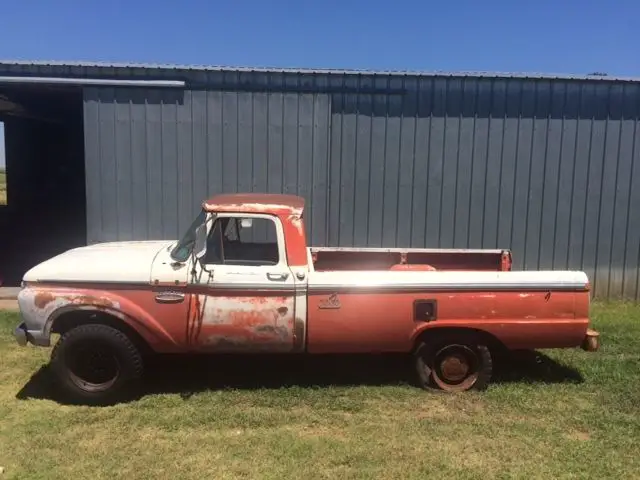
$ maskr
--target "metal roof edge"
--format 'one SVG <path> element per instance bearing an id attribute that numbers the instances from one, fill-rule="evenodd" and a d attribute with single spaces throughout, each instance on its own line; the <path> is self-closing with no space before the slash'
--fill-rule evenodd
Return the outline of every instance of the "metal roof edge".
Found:
<path id="1" fill-rule="evenodd" d="M 430 77 L 451 77 L 462 78 L 466 77 L 479 78 L 565 80 L 599 81 L 616 82 L 640 82 L 640 77 L 593 74 L 566 74 L 518 72 L 462 71 L 432 71 L 353 69 L 274 67 L 254 67 L 188 64 L 143 63 L 127 62 L 66 61 L 36 61 L 0 59 L 0 68 L 13 66 L 56 67 L 69 67 L 131 69 L 131 68 L 185 71 L 209 71 L 220 72 L 273 73 L 345 75 L 399 76 Z"/>

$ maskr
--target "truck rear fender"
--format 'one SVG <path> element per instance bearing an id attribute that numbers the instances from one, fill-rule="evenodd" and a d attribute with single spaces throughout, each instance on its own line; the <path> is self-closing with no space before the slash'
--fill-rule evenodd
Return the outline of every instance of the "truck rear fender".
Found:
<path id="1" fill-rule="evenodd" d="M 477 342 L 488 347 L 492 354 L 501 354 L 508 350 L 502 341 L 492 334 L 484 330 L 470 327 L 434 326 L 436 325 L 423 328 L 416 331 L 413 338 L 413 351 L 417 348 L 421 342 L 425 341 L 427 338 L 440 335 L 454 335 L 459 334 L 461 337 L 466 336 L 471 336 L 479 341 Z"/>

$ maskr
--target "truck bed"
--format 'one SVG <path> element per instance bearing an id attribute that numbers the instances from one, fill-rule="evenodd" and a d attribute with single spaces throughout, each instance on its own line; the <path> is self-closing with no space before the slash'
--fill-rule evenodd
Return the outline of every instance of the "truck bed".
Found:
<path id="1" fill-rule="evenodd" d="M 310 247 L 309 252 L 314 271 L 392 270 L 487 271 L 511 271 L 512 259 L 510 250 L 502 249 L 457 249 L 371 248 Z"/>

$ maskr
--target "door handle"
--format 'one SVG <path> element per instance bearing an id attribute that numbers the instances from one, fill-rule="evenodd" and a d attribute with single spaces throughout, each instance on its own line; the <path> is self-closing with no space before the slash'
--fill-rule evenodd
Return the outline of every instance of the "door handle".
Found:
<path id="1" fill-rule="evenodd" d="M 287 279 L 289 274 L 287 273 L 267 273 L 267 278 L 272 281 L 283 281 Z"/>
<path id="2" fill-rule="evenodd" d="M 181 293 L 177 292 L 164 292 L 156 295 L 155 298 L 156 302 L 165 304 L 170 303 L 180 303 L 184 301 L 185 295 Z"/>

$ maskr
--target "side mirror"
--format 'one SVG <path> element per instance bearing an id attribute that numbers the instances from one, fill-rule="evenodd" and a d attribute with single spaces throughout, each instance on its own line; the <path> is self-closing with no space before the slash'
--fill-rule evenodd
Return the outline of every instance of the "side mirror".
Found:
<path id="1" fill-rule="evenodd" d="M 206 254 L 207 244 L 207 235 L 206 224 L 201 224 L 196 230 L 194 246 L 193 251 L 195 256 L 199 261 Z"/>

